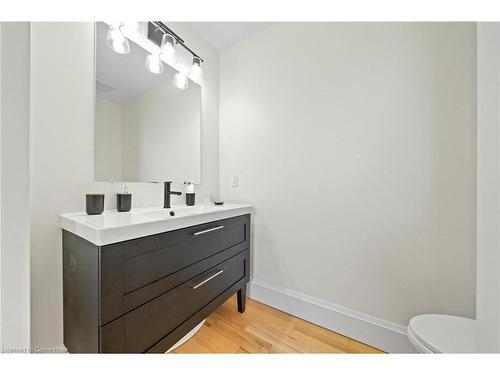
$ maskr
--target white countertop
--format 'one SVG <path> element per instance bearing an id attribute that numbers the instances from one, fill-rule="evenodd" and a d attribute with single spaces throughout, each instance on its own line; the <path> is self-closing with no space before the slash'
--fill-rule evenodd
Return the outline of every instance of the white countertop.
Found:
<path id="1" fill-rule="evenodd" d="M 84 212 L 61 214 L 59 218 L 60 227 L 79 236 L 96 245 L 100 246 L 146 236 L 173 230 L 250 213 L 252 212 L 253 206 L 247 205 L 226 203 L 221 206 L 210 205 L 190 206 L 173 206 L 170 210 L 157 207 L 141 208 L 134 208 L 128 212 L 118 212 L 114 210 L 108 210 L 99 215 L 88 215 Z M 170 211 L 175 211 L 175 216 L 170 216 Z"/>

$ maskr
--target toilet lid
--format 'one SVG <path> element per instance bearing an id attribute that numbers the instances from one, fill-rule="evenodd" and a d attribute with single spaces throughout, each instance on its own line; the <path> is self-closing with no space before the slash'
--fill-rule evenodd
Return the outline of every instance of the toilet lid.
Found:
<path id="1" fill-rule="evenodd" d="M 476 353 L 476 329 L 475 320 L 466 318 L 448 315 L 430 314 L 416 316 L 411 319 L 408 328 L 415 338 L 428 348 L 435 353 Z"/>

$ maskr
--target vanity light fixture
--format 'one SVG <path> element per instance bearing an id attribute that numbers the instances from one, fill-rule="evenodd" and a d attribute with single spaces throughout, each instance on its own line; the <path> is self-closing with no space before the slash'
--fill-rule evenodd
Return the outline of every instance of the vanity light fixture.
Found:
<path id="1" fill-rule="evenodd" d="M 197 56 L 193 56 L 192 65 L 191 70 L 189 74 L 189 78 L 195 82 L 199 83 L 201 79 L 201 72 L 202 74 L 201 67 L 201 59 Z"/>
<path id="2" fill-rule="evenodd" d="M 200 83 L 202 74 L 201 65 L 202 59 L 185 44 L 183 40 L 162 22 L 156 21 L 154 22 L 148 22 L 148 39 L 160 47 L 159 52 L 147 54 L 145 66 L 151 73 L 160 74 L 164 71 L 164 62 L 172 66 L 176 66 L 176 61 L 175 57 L 176 51 L 176 46 L 180 45 L 192 55 L 192 65 L 188 75 L 178 70 L 173 79 L 174 85 L 180 89 L 185 89 L 189 87 L 189 82 L 188 78 L 197 83 Z M 137 22 L 132 25 L 121 23 L 108 23 L 108 31 L 106 39 L 107 45 L 118 54 L 128 54 L 130 51 L 129 39 L 124 35 L 131 33 L 136 34 L 138 26 Z"/>
<path id="3" fill-rule="evenodd" d="M 176 87 L 183 89 L 187 88 L 189 83 L 187 77 L 200 85 L 202 76 L 201 64 L 204 60 L 186 45 L 183 39 L 182 39 L 162 21 L 150 21 L 148 24 L 147 35 L 148 39 L 160 47 L 160 59 L 179 70 L 175 60 L 176 49 L 178 45 L 183 48 L 192 55 L 192 65 L 189 74 L 187 75 L 183 72 L 178 72 L 174 77 L 173 81 Z"/>
<path id="4" fill-rule="evenodd" d="M 178 88 L 180 89 L 184 89 L 188 88 L 188 80 L 186 75 L 179 71 L 175 74 L 173 81 L 174 85 Z"/>
<path id="5" fill-rule="evenodd" d="M 176 39 L 171 35 L 167 33 L 165 33 L 162 37 L 160 49 L 161 50 L 160 55 L 161 58 L 166 62 L 171 65 L 175 62 L 175 57 Z"/>
<path id="6" fill-rule="evenodd" d="M 164 70 L 164 68 L 163 63 L 158 55 L 154 54 L 148 54 L 146 58 L 146 62 L 145 64 L 147 69 L 152 73 L 157 74 L 161 74 Z"/>
<path id="7" fill-rule="evenodd" d="M 137 21 L 125 21 L 127 22 L 122 22 L 119 28 L 119 29 L 125 37 L 129 38 L 133 40 L 134 38 L 138 36 L 139 32 L 138 30 L 139 26 L 139 22 Z"/>
<path id="8" fill-rule="evenodd" d="M 107 32 L 106 42 L 109 47 L 117 53 L 122 54 L 128 54 L 130 51 L 130 47 L 128 39 L 124 36 L 121 30 L 120 30 L 123 24 L 109 24 L 108 33 Z"/>

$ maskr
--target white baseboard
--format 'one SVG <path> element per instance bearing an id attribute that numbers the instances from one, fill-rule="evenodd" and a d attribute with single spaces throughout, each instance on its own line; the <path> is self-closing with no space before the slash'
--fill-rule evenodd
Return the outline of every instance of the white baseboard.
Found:
<path id="1" fill-rule="evenodd" d="M 354 339 L 389 353 L 411 353 L 415 352 L 407 336 L 406 327 L 340 306 L 323 300 L 317 299 L 295 291 L 271 286 L 256 279 L 249 282 L 249 297 L 270 306 L 310 322 Z"/>

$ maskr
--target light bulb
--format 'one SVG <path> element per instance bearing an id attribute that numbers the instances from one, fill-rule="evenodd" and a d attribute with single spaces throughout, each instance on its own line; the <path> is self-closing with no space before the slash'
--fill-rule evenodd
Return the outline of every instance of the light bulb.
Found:
<path id="1" fill-rule="evenodd" d="M 158 55 L 149 54 L 146 58 L 146 62 L 145 64 L 147 69 L 152 73 L 156 74 L 160 74 L 164 71 L 164 67 L 163 64 Z"/>
<path id="2" fill-rule="evenodd" d="M 138 22 L 123 22 L 119 27 L 120 32 L 125 36 L 128 36 L 133 38 L 133 36 L 137 36 L 138 32 L 138 26 L 139 28 Z"/>
<path id="3" fill-rule="evenodd" d="M 200 58 L 195 56 L 194 58 L 193 56 L 193 61 L 191 69 L 189 74 L 189 78 L 193 80 L 195 82 L 199 83 L 201 79 L 201 72 L 202 74 L 201 67 L 201 60 Z"/>
<path id="4" fill-rule="evenodd" d="M 163 34 L 160 49 L 161 49 L 160 56 L 163 60 L 170 64 L 172 64 L 175 60 L 174 55 L 175 57 L 175 49 L 176 41 L 174 37 L 172 35 L 168 34 Z"/>
<path id="5" fill-rule="evenodd" d="M 128 39 L 121 33 L 121 31 L 110 25 L 107 33 L 106 42 L 109 47 L 117 53 L 122 54 L 128 54 L 130 51 L 130 47 Z"/>
<path id="6" fill-rule="evenodd" d="M 177 72 L 174 77 L 174 78 L 173 82 L 176 87 L 180 89 L 186 89 L 188 86 L 188 81 L 187 76 L 180 72 Z"/>

